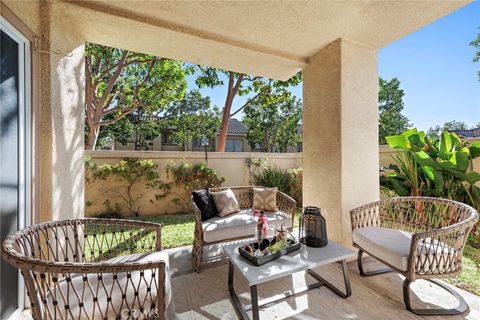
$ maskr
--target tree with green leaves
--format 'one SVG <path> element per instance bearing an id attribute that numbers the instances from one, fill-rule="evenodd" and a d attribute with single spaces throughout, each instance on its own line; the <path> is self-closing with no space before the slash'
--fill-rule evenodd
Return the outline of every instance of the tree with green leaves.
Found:
<path id="1" fill-rule="evenodd" d="M 180 62 L 168 59 L 95 44 L 87 43 L 85 50 L 86 76 L 86 99 L 85 103 L 86 131 L 86 149 L 94 150 L 102 127 L 114 124 L 128 115 L 141 110 L 141 113 L 151 113 L 156 112 L 166 107 L 172 101 L 180 99 L 184 94 L 187 85 L 186 76 L 187 71 Z"/>
<path id="2" fill-rule="evenodd" d="M 474 47 L 476 50 L 473 60 L 474 63 L 479 63 L 480 61 L 480 32 L 477 34 L 477 38 L 470 43 L 470 46 Z M 480 82 L 480 71 L 478 71 L 478 76 Z M 480 30 L 480 26 L 479 29 Z"/>
<path id="3" fill-rule="evenodd" d="M 410 125 L 407 117 L 401 114 L 404 108 L 403 100 L 404 92 L 400 87 L 400 82 L 397 78 L 393 78 L 389 81 L 379 78 L 379 144 L 386 144 L 385 136 L 386 136 L 399 134 L 408 129 Z"/>
<path id="4" fill-rule="evenodd" d="M 287 81 L 275 81 L 264 77 L 247 75 L 243 73 L 238 73 L 231 71 L 226 71 L 209 67 L 197 66 L 195 68 L 198 75 L 195 83 L 201 88 L 206 87 L 212 88 L 218 86 L 223 86 L 224 82 L 221 77 L 228 77 L 227 89 L 227 93 L 222 112 L 222 118 L 219 135 L 219 140 L 216 151 L 220 152 L 224 152 L 226 142 L 228 127 L 231 118 L 237 114 L 247 106 L 266 94 L 270 93 L 273 89 L 280 88 L 287 88 L 291 86 L 296 86 L 302 82 L 302 74 L 298 73 Z M 245 96 L 251 94 L 252 96 L 242 105 L 233 111 L 233 103 L 236 96 Z"/>
<path id="5" fill-rule="evenodd" d="M 438 126 L 432 127 L 427 131 L 427 137 L 430 139 L 435 139 L 439 137 L 441 133 L 445 131 L 458 130 L 469 130 L 468 125 L 464 122 L 453 120 L 451 121 L 445 122 L 442 126 L 436 125 Z M 472 128 L 473 129 L 476 127 Z"/>
<path id="6" fill-rule="evenodd" d="M 150 141 L 159 136 L 165 130 L 170 128 L 175 130 L 172 130 L 173 140 L 177 145 L 185 147 L 187 143 L 195 138 L 212 138 L 217 134 L 220 124 L 220 112 L 217 107 L 210 108 L 210 97 L 203 97 L 198 90 L 193 90 L 186 93 L 183 98 L 172 102 L 159 113 L 149 114 L 141 113 L 141 109 L 133 114 L 128 115 L 116 123 L 102 129 L 99 139 L 99 145 L 103 145 L 105 140 L 112 139 L 125 145 L 133 140 L 135 144 L 135 150 L 150 150 L 151 146 Z"/>
<path id="7" fill-rule="evenodd" d="M 277 88 L 272 92 L 263 95 L 245 107 L 243 122 L 247 128 L 247 139 L 252 146 L 259 144 L 263 152 L 272 152 L 279 151 L 289 146 L 296 146 L 301 140 L 301 136 L 298 129 L 302 118 L 302 103 L 286 88 Z"/>
<path id="8" fill-rule="evenodd" d="M 174 142 L 180 145 L 184 146 L 195 138 L 200 139 L 211 139 L 217 135 L 220 125 L 220 110 L 216 107 L 210 108 L 210 98 L 202 96 L 199 91 L 195 90 L 189 92 L 180 100 L 172 102 L 170 106 L 165 110 L 167 120 L 166 123 L 168 127 L 174 128 L 172 133 Z"/>

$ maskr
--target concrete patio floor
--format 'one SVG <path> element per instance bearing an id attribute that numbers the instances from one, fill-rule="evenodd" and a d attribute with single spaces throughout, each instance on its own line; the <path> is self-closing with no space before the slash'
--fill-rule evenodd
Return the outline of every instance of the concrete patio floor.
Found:
<path id="1" fill-rule="evenodd" d="M 396 319 L 421 319 L 423 318 L 406 311 L 403 303 L 402 288 L 403 276 L 393 273 L 364 278 L 359 276 L 356 261 L 348 263 L 353 296 L 343 300 L 325 287 L 311 290 L 299 295 L 285 299 L 278 303 L 260 309 L 260 319 L 299 319 L 303 320 L 324 319 Z M 176 319 L 183 320 L 212 319 L 238 319 L 229 298 L 227 283 L 228 266 L 226 259 L 198 273 L 193 272 L 191 264 L 191 246 L 166 250 L 169 254 L 173 297 L 175 306 Z M 414 307 L 454 307 L 456 303 L 454 299 L 441 289 L 421 279 L 413 284 L 412 302 Z M 289 290 L 302 287 L 316 281 L 312 277 L 300 272 L 273 282 L 260 285 L 258 289 L 260 304 L 262 299 L 281 295 Z M 461 289 L 457 289 L 470 306 L 470 313 L 460 316 L 425 316 L 424 319 L 437 320 L 441 319 L 458 320 L 463 319 L 476 320 L 480 319 L 480 297 Z M 340 263 L 314 269 L 338 287 L 343 288 Z M 234 278 L 235 289 L 243 304 L 251 304 L 248 287 L 239 277 Z M 207 257 L 216 255 L 222 251 L 222 245 L 207 247 L 204 253 Z M 381 267 L 379 263 L 367 257 L 365 261 L 366 270 Z M 24 310 L 21 320 L 32 320 L 30 310 Z M 420 302 L 419 297 L 424 303 Z"/>
<path id="2" fill-rule="evenodd" d="M 402 291 L 403 278 L 399 274 L 391 273 L 365 278 L 360 277 L 355 260 L 349 263 L 352 296 L 346 299 L 341 299 L 325 287 L 311 290 L 306 293 L 286 299 L 276 304 L 260 309 L 260 319 L 422 319 L 404 309 Z M 173 271 L 172 286 L 177 319 L 238 319 L 229 299 L 227 284 L 227 264 L 223 262 L 214 267 L 205 269 L 199 275 L 191 270 L 191 247 L 183 247 L 169 250 L 171 269 Z M 446 307 L 454 307 L 456 302 L 446 292 L 426 281 L 417 281 L 412 286 L 412 299 L 414 307 L 422 307 L 426 305 Z M 260 285 L 258 289 L 259 299 L 279 295 L 286 291 L 304 286 L 315 281 L 312 277 L 301 272 L 274 282 Z M 442 319 L 480 319 L 480 297 L 460 289 L 457 289 L 470 305 L 470 313 L 462 316 L 429 316 L 424 318 L 433 320 Z M 342 287 L 342 282 L 340 263 L 315 269 L 330 281 Z M 235 278 L 235 287 L 243 304 L 250 304 L 250 299 L 248 288 L 239 278 Z M 366 268 L 382 266 L 372 259 L 366 258 Z M 205 254 L 210 255 L 218 253 L 221 248 L 217 246 L 206 250 Z M 418 298 L 425 302 L 424 305 Z"/>

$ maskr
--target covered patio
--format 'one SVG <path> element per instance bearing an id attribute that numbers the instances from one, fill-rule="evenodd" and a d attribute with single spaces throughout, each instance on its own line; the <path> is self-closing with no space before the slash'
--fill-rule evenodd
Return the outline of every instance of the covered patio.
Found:
<path id="1" fill-rule="evenodd" d="M 1 14 L 31 42 L 32 93 L 31 98 L 31 139 L 28 146 L 30 155 L 29 205 L 26 210 L 27 224 L 85 217 L 84 189 L 85 73 L 84 45 L 89 42 L 250 74 L 285 80 L 303 70 L 303 204 L 322 208 L 327 221 L 327 228 L 331 239 L 352 248 L 350 209 L 379 199 L 378 93 L 377 50 L 462 7 L 471 1 L 428 1 L 288 2 L 106 1 L 69 1 L 65 0 L 37 1 L 1 0 Z M 349 264 L 353 295 L 348 300 L 338 299 L 323 287 L 260 310 L 262 319 L 416 319 L 420 318 L 405 310 L 400 289 L 403 280 L 399 275 L 391 273 L 371 278 L 361 278 L 353 260 Z M 223 264 L 194 274 L 190 268 L 191 247 L 169 250 L 170 263 L 173 271 L 172 288 L 176 316 L 180 319 L 236 319 L 236 314 L 228 298 L 227 267 Z M 303 273 L 297 273 L 278 282 L 260 287 L 260 298 L 270 296 L 307 284 L 311 279 Z M 419 281 L 413 289 L 422 300 L 445 307 L 451 307 L 450 297 Z M 480 299 L 471 293 L 459 290 L 470 306 L 470 314 L 450 319 L 480 319 Z M 334 274 L 340 270 L 340 265 L 331 265 L 322 269 L 323 274 L 333 282 L 341 280 Z M 238 279 L 237 284 L 241 299 L 248 303 L 247 287 Z"/>

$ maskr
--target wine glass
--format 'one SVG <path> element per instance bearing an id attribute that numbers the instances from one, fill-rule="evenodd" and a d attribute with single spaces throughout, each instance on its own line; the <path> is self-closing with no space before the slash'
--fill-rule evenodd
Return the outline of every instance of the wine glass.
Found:
<path id="1" fill-rule="evenodd" d="M 276 234 L 276 230 L 275 226 L 270 225 L 268 226 L 267 227 L 267 239 L 268 239 L 270 244 L 272 244 L 272 243 L 275 238 Z"/>

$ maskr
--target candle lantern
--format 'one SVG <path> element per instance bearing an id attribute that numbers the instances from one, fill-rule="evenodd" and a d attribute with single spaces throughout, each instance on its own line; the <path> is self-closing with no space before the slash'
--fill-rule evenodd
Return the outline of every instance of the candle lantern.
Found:
<path id="1" fill-rule="evenodd" d="M 311 206 L 306 206 L 303 213 L 300 217 L 299 226 L 300 224 L 299 233 L 299 241 L 310 247 L 322 247 L 327 245 L 328 241 L 326 227 L 326 223 L 325 219 L 321 214 L 320 208 Z"/>

